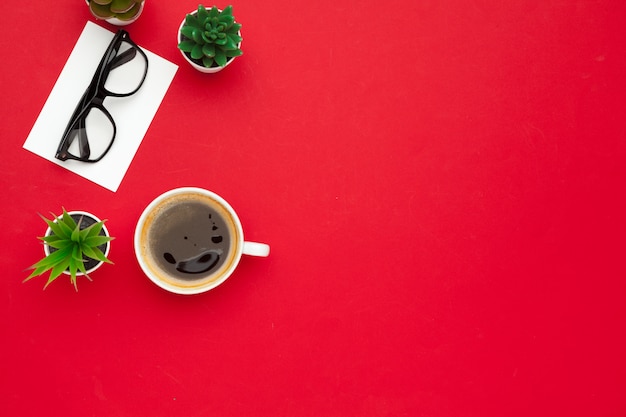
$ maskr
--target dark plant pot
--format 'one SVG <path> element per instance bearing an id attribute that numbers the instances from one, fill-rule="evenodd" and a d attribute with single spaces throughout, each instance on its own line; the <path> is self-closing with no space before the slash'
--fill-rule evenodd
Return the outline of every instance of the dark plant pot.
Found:
<path id="1" fill-rule="evenodd" d="M 189 54 L 183 51 L 179 50 L 187 62 L 194 68 L 200 72 L 207 73 L 215 73 L 220 71 L 225 68 L 233 62 L 236 57 L 230 57 L 224 66 L 220 66 L 218 65 L 210 67 L 205 67 L 200 60 L 196 60 L 191 58 Z M 182 35 L 181 30 L 184 25 L 186 17 L 184 17 L 180 25 L 177 36 L 177 43 L 179 43 L 183 40 L 187 38 Z M 195 15 L 199 12 L 195 11 L 187 14 Z M 240 48 L 242 42 L 239 42 L 238 47 Z M 241 36 L 241 30 L 237 33 Z"/>
<path id="2" fill-rule="evenodd" d="M 102 221 L 97 217 L 90 213 L 82 211 L 71 211 L 67 213 L 77 222 L 82 218 L 80 225 L 80 229 L 82 230 L 97 222 Z M 104 262 L 95 259 L 84 257 L 85 263 L 85 268 L 88 274 L 98 269 Z M 104 254 L 107 258 L 110 250 L 110 241 L 98 247 Z M 44 244 L 44 251 L 46 256 L 57 250 Z M 101 236 L 110 236 L 105 224 L 100 233 Z M 45 236 L 49 236 L 53 231 L 48 227 L 45 233 Z M 85 275 L 79 271 L 75 275 L 80 276 Z M 69 275 L 69 271 L 66 270 L 62 273 Z"/>

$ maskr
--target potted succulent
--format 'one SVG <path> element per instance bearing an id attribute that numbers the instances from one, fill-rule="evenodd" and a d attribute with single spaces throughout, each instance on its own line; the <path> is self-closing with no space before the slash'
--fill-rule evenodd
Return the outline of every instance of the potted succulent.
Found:
<path id="1" fill-rule="evenodd" d="M 87 3 L 92 14 L 95 18 L 104 20 L 115 25 L 122 26 L 127 25 L 137 20 L 143 10 L 145 0 L 86 0 Z"/>
<path id="2" fill-rule="evenodd" d="M 201 72 L 210 73 L 219 71 L 231 63 L 235 57 L 242 55 L 241 46 L 242 39 L 240 30 L 242 26 L 234 20 L 232 4 L 221 10 L 214 6 L 209 9 L 200 4 L 196 10 L 186 15 L 180 26 L 178 33 L 178 47 L 185 59 L 196 69 Z"/>
<path id="3" fill-rule="evenodd" d="M 45 235 L 39 239 L 43 241 L 45 257 L 30 267 L 34 271 L 23 281 L 25 282 L 50 270 L 49 277 L 44 289 L 52 282 L 63 273 L 70 276 L 70 281 L 77 291 L 77 276 L 84 276 L 90 280 L 89 274 L 97 269 L 104 263 L 113 263 L 107 258 L 110 248 L 110 242 L 113 238 L 109 234 L 104 222 L 92 214 L 81 211 L 67 211 L 64 209 L 60 218 L 53 214 L 53 220 L 41 216 L 48 226 Z"/>

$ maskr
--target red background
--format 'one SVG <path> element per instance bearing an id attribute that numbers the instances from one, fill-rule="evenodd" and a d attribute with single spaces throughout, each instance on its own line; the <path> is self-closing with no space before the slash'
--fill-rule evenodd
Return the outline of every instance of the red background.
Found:
<path id="1" fill-rule="evenodd" d="M 21 148 L 90 14 L 80 0 L 35 1 L 4 8 L 1 79 L 3 209 L 0 294 L 2 343 L 0 361 L 0 414 L 10 416 L 496 416 L 626 416 L 626 266 L 625 262 L 626 96 L 626 8 L 621 1 L 459 1 L 263 2 L 242 0 L 232 5 L 242 27 L 244 55 L 219 74 L 199 74 L 184 62 L 176 47 L 176 32 L 182 18 L 198 4 L 191 1 L 147 1 L 143 16 L 128 29 L 135 42 L 181 66 L 117 193 L 112 193 Z M 239 213 L 248 239 L 270 243 L 273 251 L 268 259 L 245 258 L 228 282 L 206 294 L 189 297 L 167 294 L 144 277 L 133 255 L 132 236 L 140 212 L 156 196 L 169 189 L 192 184 L 220 193 Z M 105 219 L 115 239 L 110 256 L 116 265 L 106 265 L 88 281 L 79 279 L 79 293 L 63 278 L 42 291 L 45 277 L 22 284 L 26 268 L 42 256 L 39 237 L 46 227 L 36 213 L 60 212 L 61 208 L 88 210 Z"/>

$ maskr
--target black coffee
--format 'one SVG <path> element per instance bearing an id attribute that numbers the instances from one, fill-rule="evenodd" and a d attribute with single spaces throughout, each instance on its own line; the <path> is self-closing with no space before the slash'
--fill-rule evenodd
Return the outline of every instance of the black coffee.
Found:
<path id="1" fill-rule="evenodd" d="M 159 268 L 165 271 L 171 277 L 186 281 L 205 279 L 222 267 L 230 255 L 232 238 L 228 224 L 221 213 L 215 208 L 201 201 L 193 199 L 176 199 L 173 203 L 167 204 L 156 214 L 148 232 L 148 238 L 151 256 L 158 264 Z"/>

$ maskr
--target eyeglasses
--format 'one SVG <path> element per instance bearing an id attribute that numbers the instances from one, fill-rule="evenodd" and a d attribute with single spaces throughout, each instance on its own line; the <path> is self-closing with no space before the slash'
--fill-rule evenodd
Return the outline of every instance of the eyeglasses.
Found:
<path id="1" fill-rule="evenodd" d="M 113 144 L 117 130 L 115 122 L 109 111 L 103 106 L 104 99 L 108 97 L 115 97 L 119 98 L 131 96 L 139 90 L 146 78 L 148 67 L 148 60 L 144 51 L 135 44 L 125 30 L 119 30 L 109 45 L 101 60 L 89 85 L 77 105 L 64 132 L 55 156 L 59 160 L 74 160 L 92 163 L 97 162 L 105 156 Z"/>

